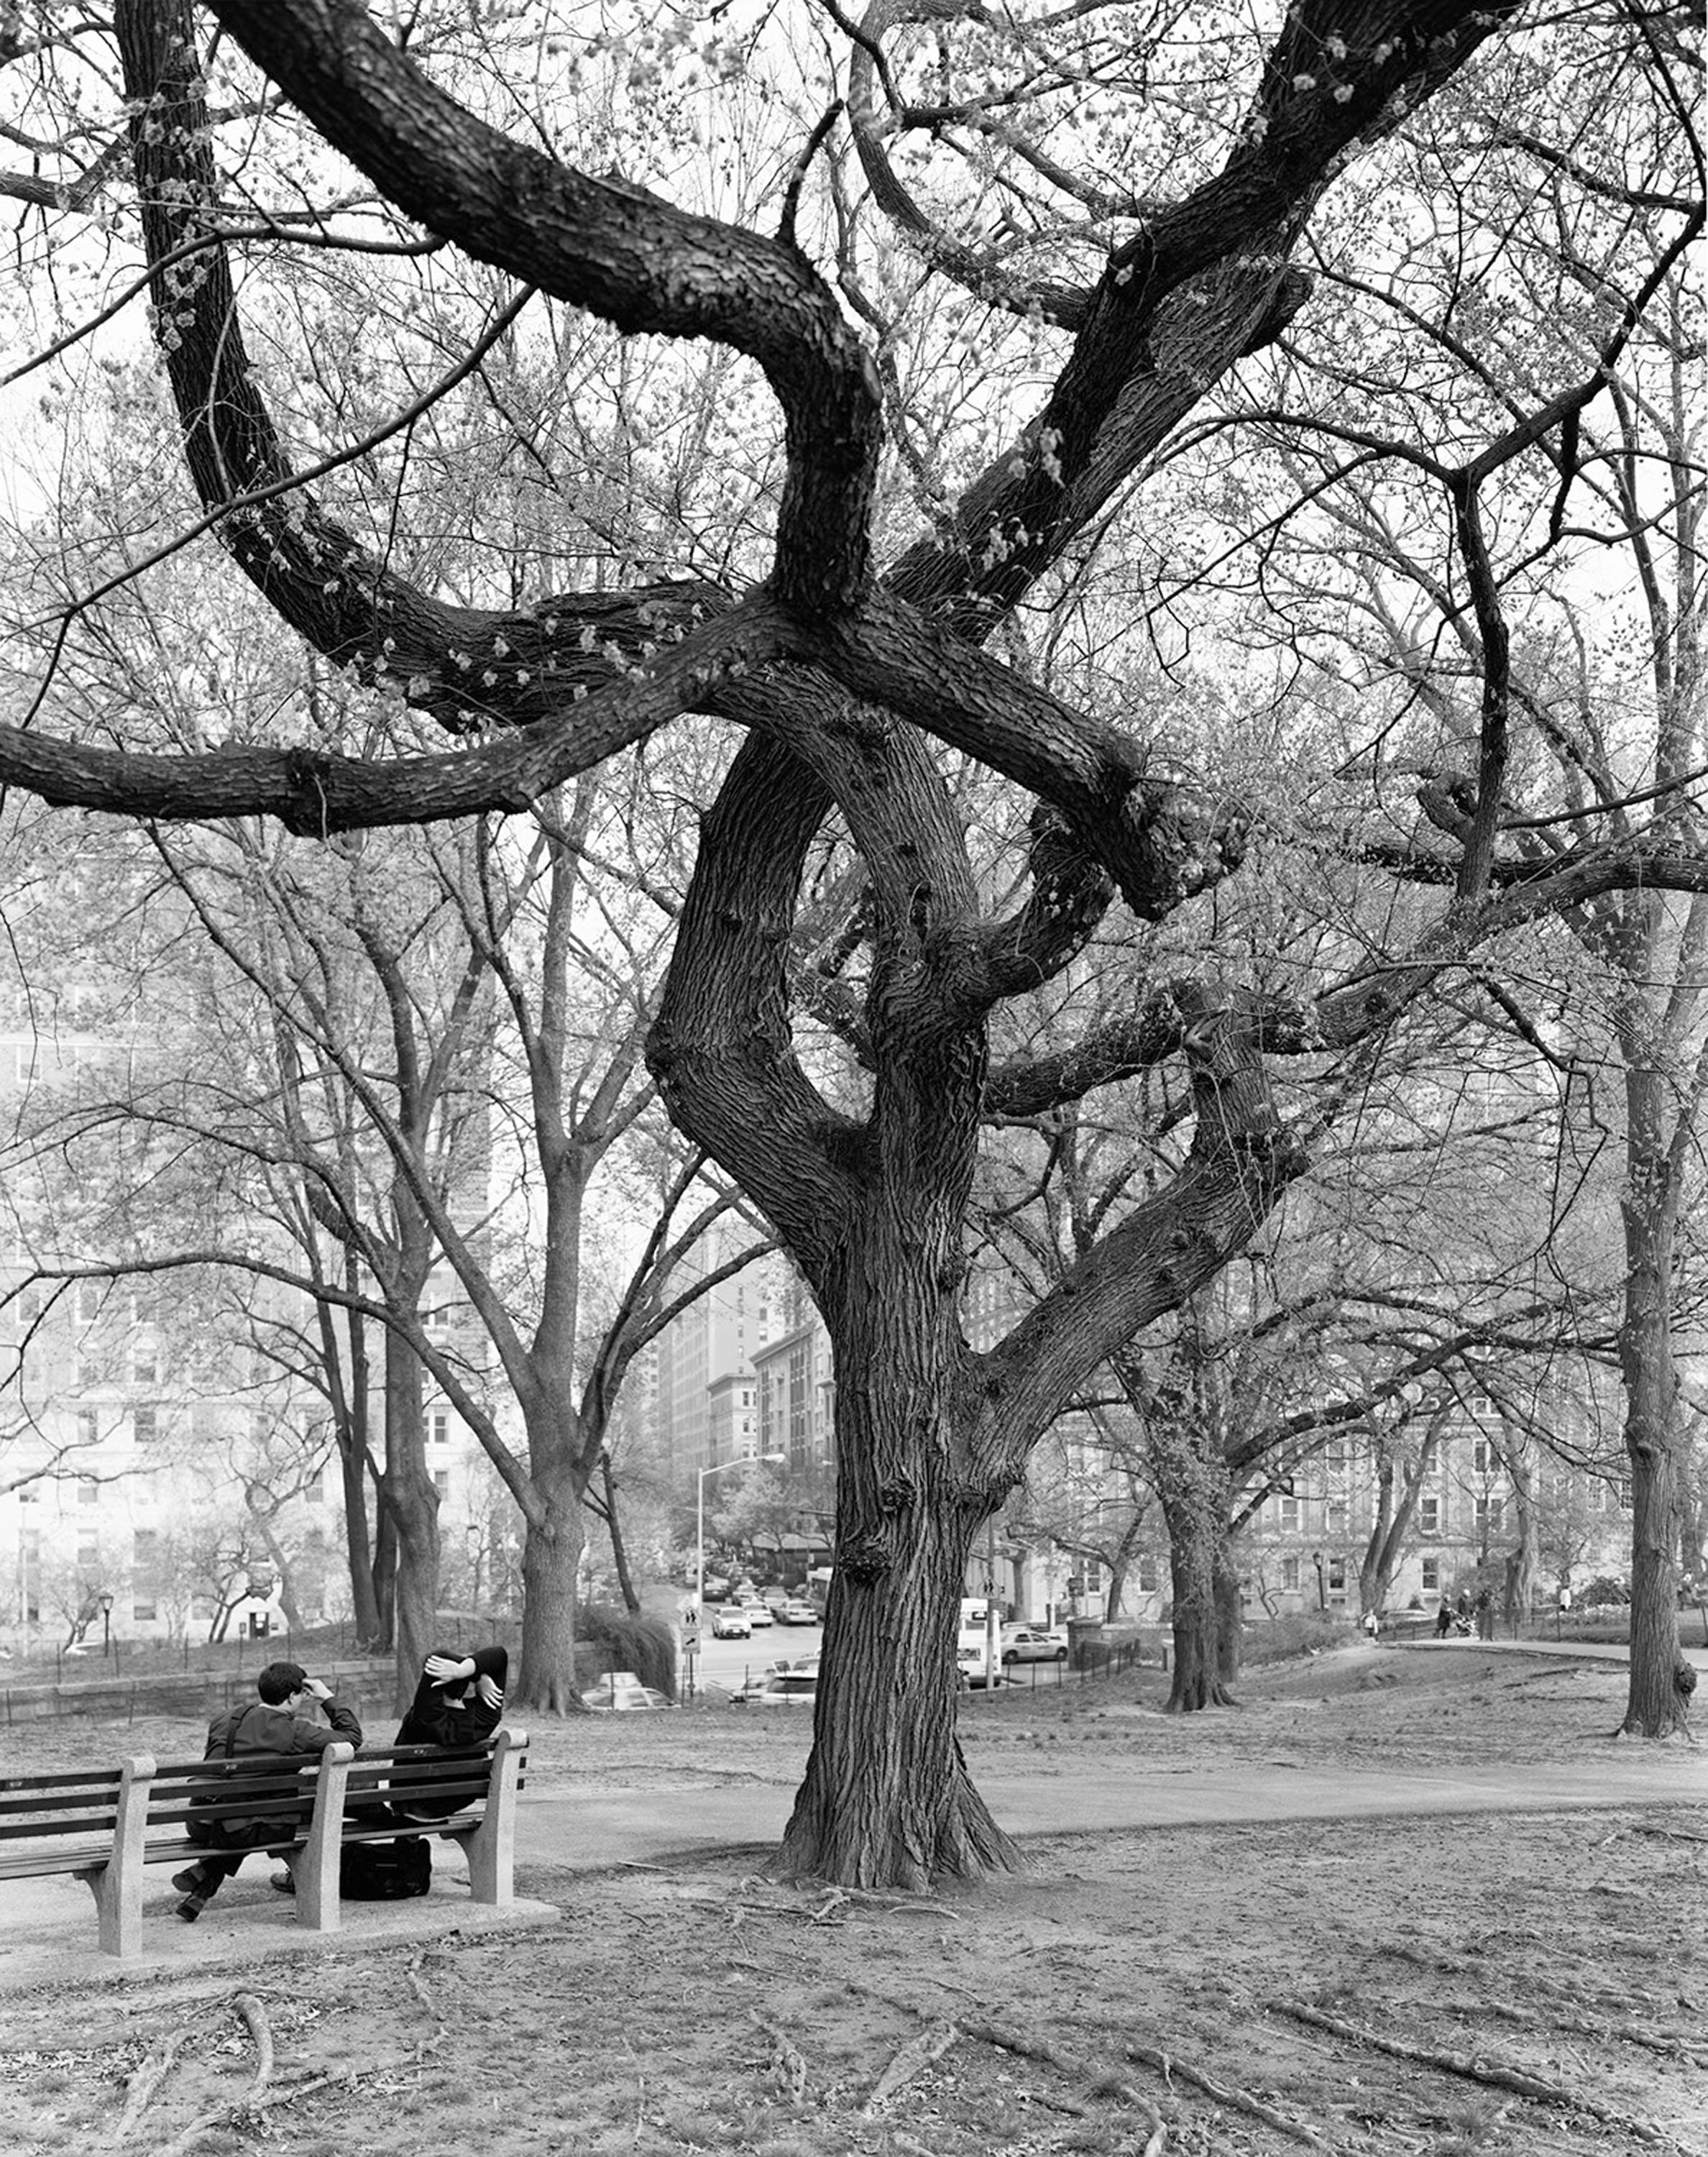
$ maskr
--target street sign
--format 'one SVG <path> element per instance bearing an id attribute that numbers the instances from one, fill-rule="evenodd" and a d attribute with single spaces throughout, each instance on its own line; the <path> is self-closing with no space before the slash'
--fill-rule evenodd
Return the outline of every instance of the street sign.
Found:
<path id="1" fill-rule="evenodd" d="M 697 1609 L 690 1609 L 683 1612 L 682 1618 L 682 1630 L 685 1643 L 694 1642 L 697 1638 L 699 1625 L 699 1614 Z"/>

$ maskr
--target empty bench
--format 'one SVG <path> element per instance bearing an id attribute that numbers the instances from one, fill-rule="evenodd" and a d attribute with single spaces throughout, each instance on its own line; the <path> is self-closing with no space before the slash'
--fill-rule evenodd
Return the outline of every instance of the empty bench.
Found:
<path id="1" fill-rule="evenodd" d="M 300 1834 L 266 1843 L 267 1853 L 291 1858 L 298 1926 L 324 1934 L 340 1929 L 339 1855 L 345 1846 L 415 1835 L 443 1836 L 459 1843 L 466 1858 L 473 1900 L 496 1906 L 512 1902 L 516 1803 L 527 1747 L 526 1733 L 502 1727 L 486 1743 L 463 1748 L 397 1746 L 363 1750 L 337 1741 L 306 1764 L 302 1756 L 252 1756 L 161 1765 L 145 1755 L 110 1768 L 0 1779 L 0 1880 L 66 1874 L 85 1881 L 95 1897 L 100 1952 L 124 1960 L 141 1954 L 144 1867 L 203 1855 L 184 1832 L 188 1825 L 224 1818 L 301 1815 Z"/>

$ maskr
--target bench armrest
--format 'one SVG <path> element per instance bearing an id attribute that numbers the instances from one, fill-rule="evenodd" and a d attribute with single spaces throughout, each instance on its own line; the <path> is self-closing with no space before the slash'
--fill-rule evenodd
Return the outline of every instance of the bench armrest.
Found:
<path id="1" fill-rule="evenodd" d="M 340 1740 L 324 1748 L 320 1756 L 312 1813 L 293 1863 L 296 1900 L 296 1914 L 298 1924 L 316 1932 L 332 1933 L 341 1929 L 339 1887 L 342 1821 L 350 1764 L 355 1750 L 350 1743 Z"/>
<path id="2" fill-rule="evenodd" d="M 100 1951 L 121 1959 L 135 1959 L 141 1953 L 142 1922 L 141 1909 L 144 1856 L 151 1789 L 157 1769 L 155 1758 L 147 1755 L 131 1758 L 121 1771 L 111 1853 L 103 1862 L 80 1869 L 76 1876 L 91 1888 L 97 1907 Z"/>
<path id="3" fill-rule="evenodd" d="M 471 1897 L 477 1902 L 506 1906 L 514 1900 L 513 1874 L 517 1789 L 528 1743 L 527 1732 L 501 1726 L 492 1737 L 493 1752 L 483 1815 L 478 1825 L 453 1835 L 463 1850 L 468 1864 Z"/>

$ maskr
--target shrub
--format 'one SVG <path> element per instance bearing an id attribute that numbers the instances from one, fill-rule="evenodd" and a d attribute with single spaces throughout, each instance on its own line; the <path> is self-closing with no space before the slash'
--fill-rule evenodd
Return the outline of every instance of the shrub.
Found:
<path id="1" fill-rule="evenodd" d="M 1252 1666 L 1285 1660 L 1344 1644 L 1355 1634 L 1355 1622 L 1348 1614 L 1339 1611 L 1310 1611 L 1284 1615 L 1267 1623 L 1249 1623 L 1242 1634 L 1241 1659 L 1243 1665 Z"/>
<path id="2" fill-rule="evenodd" d="M 584 1604 L 578 1614 L 577 1668 L 579 1686 L 584 1690 L 591 1687 L 610 1670 L 631 1671 L 642 1683 L 676 1697 L 676 1645 L 671 1629 L 658 1618 L 631 1616 L 625 1609 L 607 1604 Z"/>

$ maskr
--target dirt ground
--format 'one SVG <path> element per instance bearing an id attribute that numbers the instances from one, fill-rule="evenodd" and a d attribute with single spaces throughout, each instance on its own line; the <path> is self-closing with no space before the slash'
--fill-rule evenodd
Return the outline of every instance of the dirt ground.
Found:
<path id="1" fill-rule="evenodd" d="M 766 1882 L 751 1856 L 586 1873 L 526 1867 L 517 1890 L 561 1907 L 560 1926 L 469 1938 L 258 1959 L 242 1979 L 131 1976 L 0 1996 L 0 2147 L 30 2157 L 90 2152 L 216 2153 L 287 2143 L 296 2157 L 751 2153 L 751 2157 L 1260 2156 L 1291 2150 L 1615 2157 L 1649 2149 L 1708 2157 L 1708 1806 L 1587 1812 L 1154 1831 L 1029 1841 L 1026 1875 L 930 1898 L 875 1898 Z M 962 1726 L 972 1768 L 1071 1774 L 1076 1763 L 1370 1768 L 1606 1758 L 1624 1697 L 1621 1671 L 1458 1653 L 1356 1652 L 1250 1676 L 1241 1712 L 1168 1719 L 1158 1673 L 966 1703 Z M 795 1782 L 805 1753 L 805 1717 L 713 1710 L 583 1720 L 534 1734 L 531 1789 Z M 8 1735 L 19 1770 L 152 1747 L 166 1758 L 198 1748 L 191 1726 L 60 1724 Z"/>

